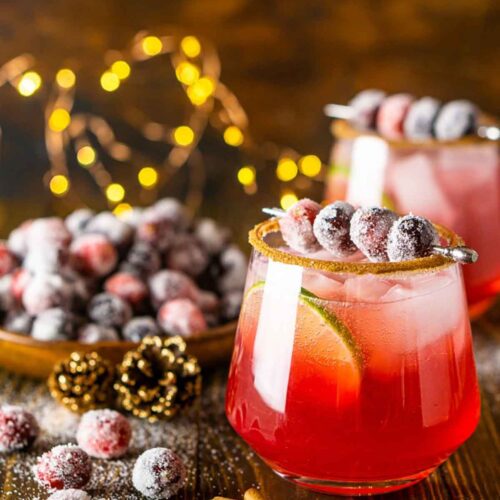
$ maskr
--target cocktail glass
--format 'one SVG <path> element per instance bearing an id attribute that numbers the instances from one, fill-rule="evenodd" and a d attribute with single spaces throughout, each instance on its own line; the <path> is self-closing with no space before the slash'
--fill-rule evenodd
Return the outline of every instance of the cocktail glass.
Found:
<path id="1" fill-rule="evenodd" d="M 331 157 L 331 168 L 327 184 L 327 199 L 342 199 L 357 205 L 383 205 L 400 213 L 412 212 L 451 228 L 479 253 L 480 259 L 476 265 L 468 267 L 463 271 L 471 315 L 480 314 L 500 290 L 500 187 L 500 163 L 497 143 L 483 139 L 470 137 L 450 143 L 432 141 L 418 144 L 405 141 L 389 142 L 374 134 L 360 132 L 341 120 L 333 123 L 334 144 Z"/>
<path id="2" fill-rule="evenodd" d="M 406 487 L 423 479 L 448 458 L 473 432 L 479 420 L 480 403 L 471 342 L 470 327 L 460 265 L 437 255 L 401 263 L 369 263 L 356 256 L 347 262 L 328 262 L 319 254 L 310 258 L 292 254 L 283 245 L 276 219 L 257 225 L 249 236 L 254 248 L 247 279 L 245 298 L 239 322 L 227 389 L 226 414 L 233 428 L 277 474 L 311 489 L 328 493 L 351 495 L 382 493 Z M 453 246 L 461 243 L 459 237 L 441 228 L 441 237 Z"/>

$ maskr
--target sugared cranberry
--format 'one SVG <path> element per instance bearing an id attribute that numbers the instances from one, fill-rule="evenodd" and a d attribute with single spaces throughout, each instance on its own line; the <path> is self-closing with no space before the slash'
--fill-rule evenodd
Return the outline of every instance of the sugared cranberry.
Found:
<path id="1" fill-rule="evenodd" d="M 63 220 L 57 217 L 34 219 L 28 228 L 27 239 L 27 250 L 35 249 L 40 245 L 44 244 L 53 245 L 60 247 L 67 247 L 72 239 L 72 235 L 66 227 Z"/>
<path id="2" fill-rule="evenodd" d="M 12 292 L 12 285 L 13 275 L 11 274 L 1 276 L 0 281 L 0 311 L 10 311 L 15 304 L 15 299 Z"/>
<path id="3" fill-rule="evenodd" d="M 107 238 L 115 247 L 122 249 L 128 246 L 132 242 L 134 230 L 130 225 L 116 217 L 111 212 L 101 212 L 91 219 L 85 227 L 85 233 L 94 233 L 101 234 Z"/>
<path id="4" fill-rule="evenodd" d="M 17 264 L 17 260 L 15 256 L 9 249 L 6 243 L 0 240 L 0 276 L 3 276 L 13 271 Z"/>
<path id="5" fill-rule="evenodd" d="M 135 274 L 142 277 L 147 277 L 159 271 L 161 264 L 161 259 L 158 250 L 152 245 L 146 242 L 138 241 L 132 246 L 127 255 L 125 260 L 122 264 L 121 269 L 127 272 Z"/>
<path id="6" fill-rule="evenodd" d="M 89 411 L 83 415 L 79 424 L 76 436 L 78 445 L 89 455 L 93 457 L 106 459 L 115 458 L 122 456 L 127 452 L 132 433 L 131 427 L 127 419 L 122 415 L 116 411 L 108 409 Z"/>
<path id="7" fill-rule="evenodd" d="M 177 299 L 165 303 L 158 311 L 158 323 L 163 330 L 168 334 L 173 335 L 180 335 L 184 337 L 188 337 L 195 336 L 205 330 L 207 326 L 203 313 L 197 305 L 188 299 Z"/>
<path id="8" fill-rule="evenodd" d="M 210 255 L 215 255 L 220 253 L 226 247 L 230 240 L 231 234 L 229 229 L 221 226 L 213 219 L 206 218 L 198 221 L 195 228 L 194 234 L 198 240 Z"/>
<path id="9" fill-rule="evenodd" d="M 13 272 L 11 284 L 11 288 L 12 294 L 17 301 L 21 301 L 25 289 L 32 277 L 31 273 L 25 269 L 19 268 Z"/>
<path id="10" fill-rule="evenodd" d="M 10 251 L 13 252 L 20 260 L 24 257 L 28 250 L 28 235 L 29 229 L 33 221 L 31 220 L 26 220 L 18 227 L 13 230 L 10 234 L 7 241 L 7 245 Z"/>
<path id="11" fill-rule="evenodd" d="M 169 249 L 166 261 L 168 268 L 182 272 L 194 277 L 198 276 L 204 271 L 208 264 L 209 260 L 209 256 L 199 242 L 191 235 L 179 235 L 174 241 Z"/>
<path id="12" fill-rule="evenodd" d="M 3 405 L 0 409 L 0 453 L 10 452 L 27 449 L 34 442 L 38 435 L 39 429 L 36 419 L 33 415 L 19 406 Z"/>
<path id="13" fill-rule="evenodd" d="M 222 273 L 218 280 L 218 288 L 223 294 L 233 290 L 242 290 L 245 283 L 247 266 L 247 259 L 245 255 L 235 244 L 228 246 L 222 253 L 220 256 L 220 265 L 222 269 Z"/>
<path id="14" fill-rule="evenodd" d="M 75 335 L 75 319 L 70 313 L 60 308 L 52 308 L 41 312 L 35 319 L 33 323 L 31 334 L 34 339 L 42 341 L 61 341 L 73 339 Z"/>
<path id="15" fill-rule="evenodd" d="M 401 93 L 388 96 L 381 105 L 377 115 L 377 128 L 379 133 L 383 136 L 391 140 L 398 140 L 403 139 L 404 136 L 403 125 L 410 107 L 414 101 L 414 97 L 408 94 Z"/>
<path id="16" fill-rule="evenodd" d="M 133 342 L 139 342 L 147 336 L 155 336 L 160 334 L 159 326 L 153 318 L 148 316 L 140 316 L 134 318 L 127 322 L 123 328 L 122 333 L 124 339 Z"/>
<path id="17" fill-rule="evenodd" d="M 147 285 L 139 278 L 131 273 L 119 272 L 107 279 L 104 285 L 104 288 L 107 292 L 117 296 L 126 301 L 133 306 L 138 306 L 145 300 L 149 293 Z"/>
<path id="18" fill-rule="evenodd" d="M 70 489 L 61 490 L 57 491 L 50 496 L 47 500 L 91 500 L 90 495 L 83 490 L 70 488 Z"/>
<path id="19" fill-rule="evenodd" d="M 118 258 L 116 250 L 110 240 L 103 235 L 99 234 L 85 234 L 76 238 L 70 246 L 70 260 L 75 269 L 83 273 L 93 276 L 101 277 L 107 275 L 115 268 Z"/>
<path id="20" fill-rule="evenodd" d="M 390 260 L 395 262 L 409 260 L 429 256 L 432 252 L 432 247 L 439 244 L 439 237 L 433 225 L 425 218 L 409 214 L 400 218 L 393 225 L 389 233 L 387 247 L 387 252 Z"/>
<path id="21" fill-rule="evenodd" d="M 349 203 L 338 201 L 323 208 L 316 217 L 314 224 L 314 234 L 321 246 L 329 252 L 335 257 L 339 258 L 346 257 L 354 253 L 358 249 L 352 241 L 350 237 L 350 227 L 352 215 L 354 214 L 354 209 Z"/>
<path id="22" fill-rule="evenodd" d="M 173 198 L 164 198 L 157 201 L 153 206 L 154 210 L 158 213 L 162 215 L 165 219 L 169 220 L 176 231 L 180 231 L 186 229 L 189 223 L 189 218 L 185 208 L 179 201 Z"/>
<path id="23" fill-rule="evenodd" d="M 223 319 L 228 320 L 233 320 L 238 317 L 243 299 L 243 291 L 234 290 L 224 295 L 221 302 L 221 312 Z"/>
<path id="24" fill-rule="evenodd" d="M 387 241 L 388 235 L 393 223 L 397 220 L 397 215 L 393 212 L 387 209 L 378 207 L 358 208 L 351 219 L 350 235 L 351 239 L 354 243 L 369 260 L 373 262 L 383 262 L 388 260 L 387 251 Z"/>
<path id="25" fill-rule="evenodd" d="M 180 298 L 189 298 L 196 301 L 198 290 L 196 284 L 187 276 L 179 272 L 171 270 L 163 270 L 150 277 L 149 284 L 150 292 L 153 304 L 157 307 L 165 302 Z"/>
<path id="26" fill-rule="evenodd" d="M 22 310 L 14 309 L 10 309 L 7 314 L 4 321 L 4 326 L 7 331 L 26 335 L 30 334 L 32 327 L 33 319 L 26 311 Z"/>
<path id="27" fill-rule="evenodd" d="M 456 100 L 445 104 L 441 109 L 434 124 L 434 132 L 437 139 L 445 141 L 457 140 L 466 135 L 473 132 L 477 126 L 477 119 L 478 111 L 476 106 L 472 103 L 466 100 Z"/>
<path id="28" fill-rule="evenodd" d="M 407 138 L 414 141 L 424 141 L 432 138 L 433 134 L 433 126 L 441 105 L 439 101 L 431 97 L 424 97 L 412 103 L 404 122 L 404 133 Z"/>
<path id="29" fill-rule="evenodd" d="M 96 214 L 91 210 L 86 208 L 82 208 L 74 211 L 66 217 L 65 222 L 66 226 L 73 236 L 74 237 L 81 235 L 90 221 Z"/>
<path id="30" fill-rule="evenodd" d="M 167 448 L 153 448 L 140 455 L 134 466 L 132 477 L 134 488 L 148 498 L 157 499 L 169 499 L 175 495 L 182 487 L 186 480 L 186 468 L 182 461 L 174 452 Z"/>
<path id="31" fill-rule="evenodd" d="M 354 115 L 351 121 L 360 128 L 365 129 L 374 128 L 377 114 L 380 107 L 386 95 L 384 91 L 373 89 L 368 89 L 358 93 L 349 103 L 349 105 L 354 111 Z"/>
<path id="32" fill-rule="evenodd" d="M 39 245 L 30 248 L 25 257 L 23 263 L 23 268 L 32 273 L 58 273 L 66 263 L 68 258 L 68 253 L 67 248 L 51 244 L 51 243 L 44 242 Z"/>
<path id="33" fill-rule="evenodd" d="M 31 315 L 35 316 L 48 309 L 55 307 L 65 307 L 71 302 L 71 288 L 65 280 L 59 274 L 38 274 L 31 278 L 25 288 L 22 298 L 22 303 L 27 312 Z"/>
<path id="34" fill-rule="evenodd" d="M 92 464 L 89 456 L 80 448 L 74 445 L 60 445 L 43 454 L 38 460 L 35 470 L 35 474 L 38 481 L 42 486 L 52 490 L 59 490 L 71 488 L 82 488 L 88 483 L 91 477 L 92 469 Z"/>
<path id="35" fill-rule="evenodd" d="M 155 209 L 155 206 L 144 210 L 140 222 L 137 227 L 136 234 L 138 240 L 146 242 L 152 245 L 159 250 L 162 251 L 166 250 L 171 244 L 175 237 L 175 231 L 173 221 L 166 217 L 160 212 Z"/>
<path id="36" fill-rule="evenodd" d="M 101 325 L 93 323 L 88 323 L 80 328 L 78 331 L 78 341 L 85 344 L 92 344 L 97 342 L 110 341 L 119 341 L 119 336 L 117 332 L 114 328 Z"/>
<path id="37" fill-rule="evenodd" d="M 305 198 L 292 205 L 287 211 L 285 215 L 279 219 L 279 224 L 282 236 L 289 247 L 293 250 L 303 253 L 313 252 L 319 249 L 319 245 L 313 231 L 313 227 L 314 221 L 321 208 L 319 204 L 309 199 Z"/>
<path id="38" fill-rule="evenodd" d="M 93 321 L 101 325 L 111 327 L 122 327 L 132 316 L 132 311 L 130 305 L 122 299 L 114 295 L 107 293 L 101 293 L 93 297 L 88 307 L 88 315 L 91 319 Z"/>

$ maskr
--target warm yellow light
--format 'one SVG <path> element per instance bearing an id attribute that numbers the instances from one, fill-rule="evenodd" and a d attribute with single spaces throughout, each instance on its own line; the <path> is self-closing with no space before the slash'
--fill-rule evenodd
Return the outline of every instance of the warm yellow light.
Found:
<path id="1" fill-rule="evenodd" d="M 152 188 L 157 184 L 158 180 L 158 173 L 155 168 L 151 167 L 143 167 L 138 174 L 138 178 L 139 182 L 143 187 L 148 188 Z"/>
<path id="2" fill-rule="evenodd" d="M 215 89 L 215 85 L 212 79 L 208 77 L 202 77 L 187 89 L 187 94 L 192 103 L 196 105 L 201 105 L 205 103 L 209 96 L 213 93 Z"/>
<path id="3" fill-rule="evenodd" d="M 63 196 L 67 193 L 70 184 L 68 179 L 65 175 L 59 174 L 52 177 L 49 183 L 49 187 L 52 193 L 57 196 Z"/>
<path id="4" fill-rule="evenodd" d="M 174 139 L 177 144 L 181 146 L 187 146 L 193 143 L 195 137 L 194 132 L 189 126 L 178 126 L 174 131 Z"/>
<path id="5" fill-rule="evenodd" d="M 72 69 L 64 68 L 59 70 L 56 74 L 56 83 L 62 88 L 68 89 L 74 86 L 76 81 L 76 76 Z"/>
<path id="6" fill-rule="evenodd" d="M 276 169 L 276 174 L 279 180 L 284 181 L 291 181 L 297 176 L 298 172 L 298 168 L 296 163 L 292 160 L 288 158 L 284 158 L 280 160 Z"/>
<path id="7" fill-rule="evenodd" d="M 255 181 L 256 176 L 255 173 L 255 168 L 252 166 L 244 166 L 238 170 L 237 176 L 238 180 L 242 185 L 247 186 L 252 185 Z"/>
<path id="8" fill-rule="evenodd" d="M 94 149 L 90 146 L 82 146 L 77 152 L 77 160 L 81 165 L 86 167 L 91 165 L 95 162 L 96 158 L 96 153 Z"/>
<path id="9" fill-rule="evenodd" d="M 48 125 L 51 130 L 56 132 L 60 132 L 66 129 L 69 125 L 71 121 L 70 115 L 68 111 L 62 108 L 56 108 L 51 114 L 49 118 Z"/>
<path id="10" fill-rule="evenodd" d="M 107 197 L 109 201 L 116 203 L 122 201 L 125 195 L 125 190 L 121 184 L 116 183 L 112 183 L 107 186 L 106 191 L 106 197 Z"/>
<path id="11" fill-rule="evenodd" d="M 244 137 L 242 131 L 238 127 L 234 126 L 230 126 L 225 129 L 223 137 L 225 142 L 229 145 L 237 147 L 241 145 L 244 141 Z"/>
<path id="12" fill-rule="evenodd" d="M 115 74 L 120 80 L 126 79 L 130 74 L 131 70 L 130 66 L 127 62 L 122 60 L 119 60 L 114 62 L 111 66 L 111 72 Z"/>
<path id="13" fill-rule="evenodd" d="M 110 71 L 105 71 L 102 75 L 100 79 L 100 83 L 102 87 L 105 91 L 112 92 L 118 89 L 120 85 L 120 80 L 118 76 L 114 73 Z"/>
<path id="14" fill-rule="evenodd" d="M 299 162 L 300 169 L 303 174 L 309 177 L 315 177 L 320 173 L 322 166 L 321 160 L 317 156 L 313 155 L 307 155 L 302 158 Z"/>
<path id="15" fill-rule="evenodd" d="M 181 62 L 176 69 L 176 76 L 178 80 L 182 83 L 186 85 L 191 85 L 198 80 L 200 75 L 200 71 L 198 67 L 193 64 L 189 62 Z"/>
<path id="16" fill-rule="evenodd" d="M 123 215 L 124 214 L 132 210 L 133 208 L 130 204 L 126 203 L 120 203 L 113 209 L 113 213 L 117 216 Z"/>
<path id="17" fill-rule="evenodd" d="M 201 50 L 201 45 L 199 41 L 196 37 L 192 36 L 185 36 L 181 41 L 181 49 L 187 56 L 192 58 L 196 57 L 200 54 Z"/>
<path id="18" fill-rule="evenodd" d="M 161 41 L 158 37 L 152 36 L 146 36 L 142 41 L 142 49 L 145 54 L 149 56 L 153 56 L 158 54 L 163 50 L 163 45 Z"/>
<path id="19" fill-rule="evenodd" d="M 286 210 L 296 203 L 298 200 L 297 196 L 293 193 L 289 192 L 282 195 L 280 200 L 280 204 L 283 209 Z"/>
<path id="20" fill-rule="evenodd" d="M 34 94 L 40 87 L 42 83 L 41 76 L 37 73 L 33 71 L 31 71 L 24 73 L 17 85 L 17 89 L 20 95 L 28 97 Z"/>

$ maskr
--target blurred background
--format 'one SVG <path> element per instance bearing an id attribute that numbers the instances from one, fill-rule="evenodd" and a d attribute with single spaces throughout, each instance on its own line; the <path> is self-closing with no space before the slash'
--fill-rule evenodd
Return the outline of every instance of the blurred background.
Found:
<path id="1" fill-rule="evenodd" d="M 197 192 L 192 198 L 200 211 L 223 220 L 245 238 L 246 229 L 260 217 L 260 206 L 278 204 L 285 194 L 321 196 L 323 170 L 306 176 L 301 169 L 292 179 L 277 179 L 276 166 L 279 158 L 291 156 L 298 164 L 303 155 L 315 155 L 327 164 L 332 138 L 322 108 L 328 102 L 344 103 L 359 90 L 370 87 L 435 96 L 444 100 L 467 97 L 488 113 L 499 115 L 500 78 L 498 73 L 500 4 L 491 0 L 378 0 L 323 1 L 309 0 L 215 0 L 210 2 L 199 0 L 99 0 L 5 0 L 0 3 L 0 65 L 23 53 L 34 55 L 33 69 L 41 78 L 40 88 L 28 96 L 21 95 L 19 79 L 0 87 L 0 124 L 2 128 L 0 155 L 0 234 L 4 234 L 22 219 L 52 213 L 66 213 L 81 203 L 99 209 L 114 208 L 120 203 L 145 204 L 163 193 L 186 198 L 195 183 Z M 156 138 L 154 125 L 161 123 L 173 130 L 187 123 L 206 103 L 196 105 L 180 84 L 176 63 L 169 55 L 131 62 L 131 73 L 116 89 L 101 80 L 112 61 L 134 52 L 134 44 L 143 43 L 145 36 L 194 36 L 200 43 L 201 55 L 191 55 L 193 64 L 208 64 L 217 74 L 217 63 L 211 55 L 213 46 L 220 59 L 220 80 L 212 80 L 217 88 L 231 90 L 227 105 L 239 113 L 229 98 L 235 96 L 249 121 L 227 137 L 224 133 L 230 123 L 231 111 L 206 111 L 207 125 L 200 134 L 193 168 L 170 167 L 163 184 L 145 187 L 136 176 L 145 165 L 159 171 L 172 146 Z M 76 157 L 84 142 L 77 140 L 77 115 L 103 117 L 112 128 L 116 142 L 139 153 L 119 161 L 100 149 L 92 132 L 85 139 L 94 148 L 110 179 L 125 189 L 110 199 Z M 60 68 L 71 68 L 77 79 L 71 90 L 73 123 L 54 123 L 53 128 L 75 133 L 65 142 L 64 157 L 69 185 L 49 185 L 56 171 L 48 154 L 46 129 L 54 96 L 53 81 Z"/>

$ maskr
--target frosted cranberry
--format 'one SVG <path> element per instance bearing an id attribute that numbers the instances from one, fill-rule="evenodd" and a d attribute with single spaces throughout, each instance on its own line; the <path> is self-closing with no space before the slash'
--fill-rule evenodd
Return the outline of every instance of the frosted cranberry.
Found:
<path id="1" fill-rule="evenodd" d="M 122 333 L 124 339 L 133 342 L 139 342 L 147 336 L 155 336 L 160 334 L 159 326 L 153 318 L 148 316 L 142 316 L 131 319 L 123 328 Z"/>
<path id="2" fill-rule="evenodd" d="M 135 464 L 132 475 L 132 481 L 135 489 L 147 497 L 154 499 L 169 499 L 175 495 L 182 487 L 186 481 L 186 468 L 182 461 L 174 452 L 167 448 L 153 448 L 140 455 Z"/>
<path id="3" fill-rule="evenodd" d="M 350 235 L 350 227 L 352 215 L 354 214 L 354 209 L 349 203 L 338 201 L 323 208 L 317 216 L 314 222 L 314 233 L 320 245 L 335 257 L 339 258 L 346 257 L 354 253 L 357 249 L 356 245 L 352 242 Z"/>
<path id="4" fill-rule="evenodd" d="M 71 489 L 60 490 L 52 494 L 47 500 L 91 500 L 91 496 L 83 490 L 70 488 Z"/>
<path id="5" fill-rule="evenodd" d="M 215 220 L 206 218 L 207 219 L 202 219 L 197 222 L 194 233 L 196 237 L 201 243 L 207 252 L 211 255 L 215 255 L 221 252 L 229 242 L 231 234 L 230 229 L 220 226 Z"/>
<path id="6" fill-rule="evenodd" d="M 28 235 L 29 229 L 32 223 L 32 220 L 27 220 L 18 227 L 11 232 L 8 238 L 7 243 L 8 248 L 19 258 L 23 258 L 27 252 L 28 248 Z"/>
<path id="7" fill-rule="evenodd" d="M 71 288 L 65 280 L 60 275 L 54 274 L 40 274 L 32 277 L 26 286 L 22 298 L 22 303 L 27 312 L 31 315 L 34 316 L 48 309 L 61 306 L 65 307 L 71 302 Z"/>
<path id="8" fill-rule="evenodd" d="M 466 100 L 455 100 L 445 104 L 441 109 L 434 124 L 434 132 L 437 139 L 445 141 L 457 140 L 464 136 L 473 132 L 477 126 L 478 109 L 474 104 Z"/>
<path id="9" fill-rule="evenodd" d="M 163 303 L 169 301 L 179 298 L 189 298 L 193 300 L 197 299 L 198 288 L 194 282 L 187 276 L 179 272 L 171 270 L 163 270 L 150 277 L 149 284 L 150 292 L 153 304 L 157 307 Z"/>
<path id="10" fill-rule="evenodd" d="M 101 234 L 107 238 L 114 246 L 122 249 L 132 242 L 134 231 L 130 225 L 116 217 L 111 212 L 101 212 L 89 221 L 85 228 L 85 233 L 96 233 Z"/>
<path id="11" fill-rule="evenodd" d="M 50 217 L 48 218 L 35 219 L 28 228 L 27 239 L 27 245 L 28 249 L 36 249 L 41 244 L 50 244 L 61 247 L 67 247 L 72 239 L 72 235 L 66 227 L 63 220 L 57 217 Z"/>
<path id="12" fill-rule="evenodd" d="M 68 261 L 68 252 L 66 248 L 51 244 L 50 242 L 43 242 L 36 246 L 30 248 L 25 257 L 23 263 L 23 267 L 28 271 L 32 273 L 58 273 Z"/>
<path id="13" fill-rule="evenodd" d="M 243 292 L 235 290 L 227 293 L 223 297 L 221 303 L 221 311 L 223 319 L 228 321 L 236 319 L 238 317 L 243 299 Z"/>
<path id="14" fill-rule="evenodd" d="M 375 124 L 377 113 L 386 95 L 384 91 L 373 89 L 368 89 L 358 93 L 348 104 L 354 109 L 354 116 L 351 120 L 355 125 L 361 128 L 373 128 Z"/>
<path id="15" fill-rule="evenodd" d="M 224 250 L 220 256 L 220 265 L 222 269 L 222 273 L 218 280 L 217 286 L 220 292 L 225 293 L 235 290 L 242 290 L 245 283 L 247 268 L 247 259 L 244 253 L 235 245 L 230 245 Z"/>
<path id="16" fill-rule="evenodd" d="M 15 256 L 8 248 L 6 242 L 0 242 L 0 276 L 4 276 L 14 270 L 17 265 L 17 260 Z"/>
<path id="17" fill-rule="evenodd" d="M 175 231 L 174 222 L 153 207 L 144 210 L 141 220 L 137 227 L 136 232 L 137 240 L 149 243 L 159 250 L 163 251 L 167 249 L 173 241 L 175 237 Z"/>
<path id="18" fill-rule="evenodd" d="M 32 277 L 31 273 L 25 269 L 19 268 L 13 272 L 11 284 L 11 288 L 12 294 L 17 301 L 20 301 L 23 295 L 25 289 Z"/>
<path id="19" fill-rule="evenodd" d="M 432 247 L 439 244 L 439 236 L 433 225 L 425 218 L 409 214 L 400 218 L 393 225 L 389 233 L 387 247 L 388 256 L 391 261 L 404 261 L 429 256 L 432 252 Z"/>
<path id="20" fill-rule="evenodd" d="M 383 136 L 391 140 L 399 140 L 404 138 L 403 126 L 408 112 L 414 100 L 414 97 L 408 94 L 401 93 L 388 96 L 381 105 L 377 117 L 377 131 Z"/>
<path id="21" fill-rule="evenodd" d="M 26 335 L 30 334 L 32 327 L 33 319 L 26 311 L 13 309 L 13 310 L 8 311 L 4 321 L 4 326 L 7 331 Z"/>
<path id="22" fill-rule="evenodd" d="M 186 229 L 189 223 L 189 218 L 183 205 L 177 200 L 173 198 L 164 198 L 157 201 L 153 206 L 154 210 L 167 220 L 169 220 L 176 231 Z"/>
<path id="23" fill-rule="evenodd" d="M 88 306 L 88 315 L 92 321 L 104 326 L 121 328 L 132 316 L 132 311 L 130 305 L 119 297 L 108 293 L 102 293 L 93 297 Z"/>
<path id="24" fill-rule="evenodd" d="M 208 254 L 197 240 L 192 235 L 183 235 L 176 238 L 168 251 L 167 260 L 167 267 L 187 274 L 194 277 L 200 275 L 207 267 L 209 260 Z"/>
<path id="25" fill-rule="evenodd" d="M 431 97 L 424 97 L 412 103 L 404 122 L 404 133 L 407 138 L 414 141 L 423 141 L 431 139 L 433 135 L 433 127 L 441 105 L 439 101 Z"/>
<path id="26" fill-rule="evenodd" d="M 180 335 L 184 337 L 189 337 L 194 336 L 207 329 L 207 324 L 203 314 L 199 307 L 190 300 L 181 298 L 167 302 L 158 310 L 158 323 L 165 333 L 172 335 Z"/>
<path id="27" fill-rule="evenodd" d="M 66 217 L 65 222 L 66 226 L 73 236 L 74 237 L 78 236 L 83 233 L 90 220 L 95 216 L 95 212 L 91 210 L 86 208 L 82 208 L 74 211 Z"/>
<path id="28" fill-rule="evenodd" d="M 97 342 L 110 341 L 116 341 L 120 340 L 119 336 L 117 332 L 114 328 L 96 324 L 92 323 L 88 323 L 80 328 L 78 331 L 78 341 L 85 344 L 92 344 Z"/>
<path id="29" fill-rule="evenodd" d="M 39 429 L 36 419 L 33 415 L 19 406 L 3 405 L 0 409 L 0 452 L 3 453 L 26 449 L 34 442 L 38 435 Z"/>
<path id="30" fill-rule="evenodd" d="M 378 207 L 358 208 L 351 219 L 350 235 L 351 239 L 361 251 L 365 255 L 373 262 L 383 262 L 388 260 L 387 251 L 387 241 L 388 235 L 393 223 L 397 220 L 397 215 L 393 212 L 387 209 Z"/>
<path id="31" fill-rule="evenodd" d="M 161 266 L 161 260 L 159 252 L 155 247 L 148 243 L 139 241 L 135 243 L 129 251 L 121 267 L 122 270 L 135 274 L 142 277 L 146 277 L 158 271 Z"/>
<path id="32" fill-rule="evenodd" d="M 108 409 L 89 411 L 83 415 L 79 424 L 76 436 L 78 445 L 89 455 L 93 457 L 106 459 L 115 458 L 122 456 L 127 452 L 132 433 L 131 427 L 127 419 L 122 415 L 116 411 Z"/>
<path id="33" fill-rule="evenodd" d="M 39 483 L 46 488 L 53 490 L 59 490 L 71 488 L 82 488 L 88 483 L 91 477 L 92 469 L 92 464 L 89 456 L 80 448 L 74 445 L 61 445 L 53 448 L 39 457 L 35 469 L 35 475 Z"/>
<path id="34" fill-rule="evenodd" d="M 303 253 L 314 252 L 320 248 L 313 231 L 313 224 L 315 219 L 321 208 L 319 204 L 309 199 L 305 198 L 297 202 L 287 210 L 285 215 L 279 219 L 279 224 L 282 236 L 284 240 L 291 249 Z"/>
<path id="35" fill-rule="evenodd" d="M 118 258 L 116 250 L 111 242 L 104 236 L 100 234 L 85 234 L 76 238 L 70 246 L 70 258 L 72 265 L 79 271 L 94 276 L 101 277 L 107 275 L 115 268 Z"/>
<path id="36" fill-rule="evenodd" d="M 33 323 L 31 334 L 34 339 L 42 341 L 61 341 L 73 339 L 75 335 L 75 319 L 72 314 L 60 308 L 51 308 L 40 313 L 36 318 Z"/>
<path id="37" fill-rule="evenodd" d="M 10 274 L 0 277 L 0 311 L 9 311 L 15 304 L 15 299 L 12 292 L 12 282 L 13 276 Z"/>
<path id="38" fill-rule="evenodd" d="M 147 285 L 140 279 L 132 274 L 124 272 L 119 272 L 107 279 L 104 285 L 104 288 L 107 292 L 117 296 L 134 306 L 140 305 L 145 300 L 149 293 Z"/>

